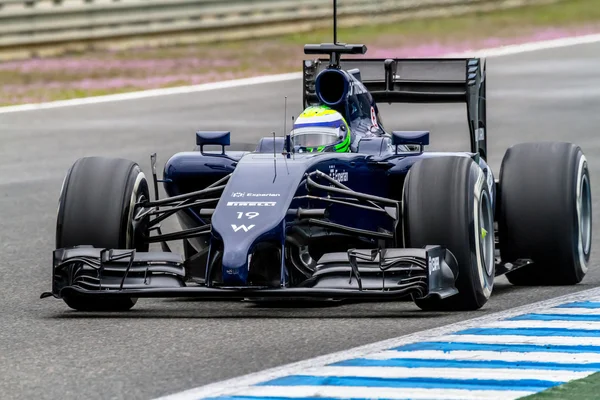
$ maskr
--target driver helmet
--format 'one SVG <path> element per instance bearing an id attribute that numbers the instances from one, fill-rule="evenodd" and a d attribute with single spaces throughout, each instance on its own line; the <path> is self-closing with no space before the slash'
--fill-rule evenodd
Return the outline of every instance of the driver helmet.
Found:
<path id="1" fill-rule="evenodd" d="M 292 146 L 302 152 L 349 152 L 351 139 L 350 128 L 342 115 L 338 112 L 325 105 L 307 107 L 295 122 L 291 135 Z"/>

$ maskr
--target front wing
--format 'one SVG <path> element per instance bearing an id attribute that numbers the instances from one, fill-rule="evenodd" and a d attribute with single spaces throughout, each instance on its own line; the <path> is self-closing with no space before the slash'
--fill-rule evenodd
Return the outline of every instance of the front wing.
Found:
<path id="1" fill-rule="evenodd" d="M 192 297 L 206 299 L 313 298 L 342 299 L 393 299 L 412 295 L 414 299 L 435 296 L 443 299 L 458 293 L 454 285 L 458 271 L 456 261 L 450 251 L 438 246 L 429 246 L 424 249 L 412 249 L 350 250 L 346 253 L 328 253 L 320 259 L 315 274 L 297 287 L 220 287 L 215 284 L 209 287 L 187 275 L 186 263 L 180 255 L 168 252 L 137 252 L 133 250 L 103 249 L 85 246 L 54 250 L 53 257 L 53 278 L 52 291 L 42 294 L 42 298 L 48 297 L 63 298 L 79 296 L 109 298 L 119 297 L 152 298 Z"/>

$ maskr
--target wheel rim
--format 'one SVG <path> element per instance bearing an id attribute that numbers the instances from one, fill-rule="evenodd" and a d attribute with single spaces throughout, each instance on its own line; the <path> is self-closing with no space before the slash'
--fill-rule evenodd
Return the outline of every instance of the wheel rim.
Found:
<path id="1" fill-rule="evenodd" d="M 487 192 L 483 191 L 479 204 L 479 228 L 478 232 L 481 242 L 482 256 L 484 263 L 484 267 L 488 276 L 493 275 L 494 261 L 494 225 L 493 214 L 489 196 Z"/>
<path id="2" fill-rule="evenodd" d="M 591 245 L 591 218 L 592 214 L 591 197 L 591 190 L 588 176 L 584 173 L 581 180 L 578 201 L 579 236 L 580 246 L 585 256 L 589 253 Z"/>

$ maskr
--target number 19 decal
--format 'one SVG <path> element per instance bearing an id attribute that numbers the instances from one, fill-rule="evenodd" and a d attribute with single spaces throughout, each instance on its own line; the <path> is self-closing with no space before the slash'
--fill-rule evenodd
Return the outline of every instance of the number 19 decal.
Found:
<path id="1" fill-rule="evenodd" d="M 241 212 L 237 212 L 238 216 L 237 219 L 243 219 L 241 218 L 245 215 L 248 219 L 252 219 L 257 217 L 260 214 L 257 212 L 247 212 L 245 213 Z"/>
<path id="2" fill-rule="evenodd" d="M 255 218 L 260 215 L 259 214 L 258 212 L 247 212 L 245 213 L 241 212 L 237 212 L 237 220 L 241 219 L 245 216 L 247 219 L 251 219 Z M 250 226 L 242 225 L 237 226 L 239 225 L 232 224 L 231 226 L 235 233 L 241 230 L 242 230 L 246 232 L 250 231 L 255 225 L 248 225 Z"/>

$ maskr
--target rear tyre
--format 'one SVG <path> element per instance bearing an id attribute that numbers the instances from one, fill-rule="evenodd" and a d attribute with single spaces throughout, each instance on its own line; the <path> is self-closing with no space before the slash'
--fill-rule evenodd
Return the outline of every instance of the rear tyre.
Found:
<path id="1" fill-rule="evenodd" d="M 148 186 L 145 176 L 136 163 L 123 159 L 96 157 L 78 159 L 66 175 L 60 195 L 56 232 L 56 249 L 83 245 L 90 245 L 98 248 L 133 249 L 140 251 L 148 251 L 149 245 L 142 238 L 147 235 L 147 219 L 137 223 L 133 222 L 134 205 L 143 199 L 150 200 Z M 131 309 L 138 300 L 133 298 L 118 299 L 71 297 L 63 299 L 69 307 L 81 311 L 123 311 Z"/>
<path id="2" fill-rule="evenodd" d="M 475 310 L 481 308 L 488 300 L 492 294 L 495 272 L 494 247 L 494 215 L 490 192 L 484 172 L 472 159 L 465 157 L 440 157 L 421 160 L 412 166 L 405 180 L 403 198 L 403 225 L 405 241 L 405 247 L 420 248 L 429 245 L 441 245 L 450 250 L 457 260 L 459 271 L 456 283 L 458 294 L 442 300 L 435 298 L 415 299 L 417 306 L 425 310 Z"/>
<path id="3" fill-rule="evenodd" d="M 503 159 L 500 174 L 500 209 L 498 221 L 501 259 L 505 262 L 513 262 L 519 259 L 530 259 L 535 263 L 506 274 L 507 279 L 514 285 L 572 285 L 580 282 L 587 272 L 592 240 L 592 210 L 591 187 L 587 161 L 579 147 L 569 143 L 542 142 L 518 144 L 508 149 Z"/>

